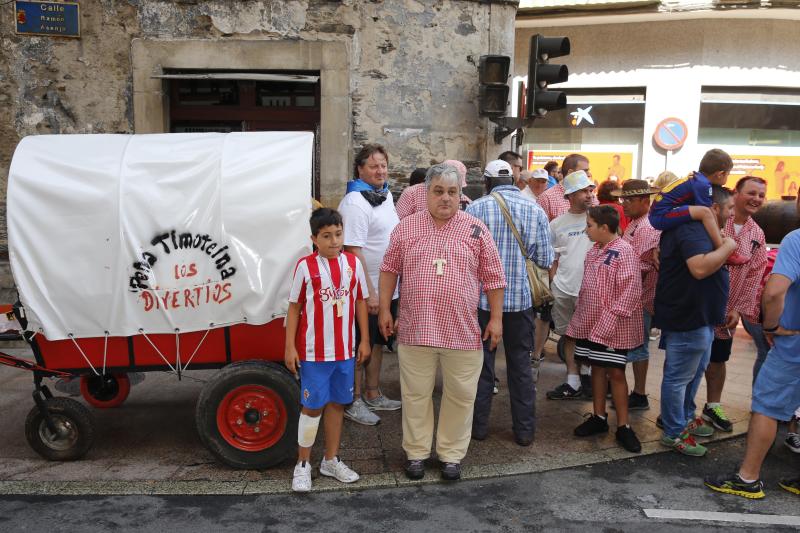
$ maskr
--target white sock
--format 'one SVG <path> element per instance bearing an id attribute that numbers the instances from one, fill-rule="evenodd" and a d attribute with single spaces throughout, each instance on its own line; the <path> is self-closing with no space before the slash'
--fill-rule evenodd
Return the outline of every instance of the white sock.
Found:
<path id="1" fill-rule="evenodd" d="M 721 406 L 721 403 L 717 402 L 708 402 L 710 403 L 706 403 L 706 407 L 710 408 L 719 407 Z"/>
<path id="2" fill-rule="evenodd" d="M 757 481 L 757 479 L 750 480 L 746 479 L 739 474 L 739 477 L 741 481 L 748 484 Z"/>
<path id="3" fill-rule="evenodd" d="M 579 371 L 580 375 L 591 376 L 591 367 L 589 367 L 581 365 L 579 368 Z"/>
<path id="4" fill-rule="evenodd" d="M 581 386 L 580 379 L 578 375 L 574 374 L 568 374 L 567 379 L 567 384 L 575 390 L 578 390 Z"/>

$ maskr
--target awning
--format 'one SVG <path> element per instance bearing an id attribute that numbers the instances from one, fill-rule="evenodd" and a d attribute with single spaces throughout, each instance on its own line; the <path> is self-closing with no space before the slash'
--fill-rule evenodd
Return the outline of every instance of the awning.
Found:
<path id="1" fill-rule="evenodd" d="M 656 4 L 661 4 L 660 0 L 520 0 L 518 10 L 519 14 L 524 14 L 528 12 L 563 10 L 595 10 L 612 9 L 633 8 Z"/>
<path id="2" fill-rule="evenodd" d="M 163 74 L 150 76 L 151 78 L 162 79 L 209 79 L 232 80 L 278 81 L 304 83 L 318 83 L 319 76 L 310 75 L 288 74 L 259 73 L 247 72 L 215 72 L 211 73 L 207 72 L 199 72 L 197 73 Z"/>

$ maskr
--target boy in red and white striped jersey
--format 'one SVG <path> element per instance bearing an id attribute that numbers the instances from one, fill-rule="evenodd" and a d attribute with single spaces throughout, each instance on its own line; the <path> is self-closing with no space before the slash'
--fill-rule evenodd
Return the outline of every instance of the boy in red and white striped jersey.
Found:
<path id="1" fill-rule="evenodd" d="M 299 260 L 295 269 L 290 295 L 286 331 L 285 364 L 293 374 L 300 373 L 302 388 L 301 399 L 302 409 L 298 426 L 298 462 L 294 471 L 292 489 L 298 492 L 308 492 L 311 488 L 310 450 L 315 441 L 321 415 L 325 413 L 325 455 L 320 465 L 320 474 L 348 483 L 356 482 L 360 476 L 339 460 L 338 456 L 345 405 L 352 403 L 355 366 L 356 360 L 360 364 L 369 357 L 371 349 L 369 338 L 366 300 L 368 293 L 363 267 L 355 255 L 343 251 L 343 225 L 341 216 L 335 209 L 321 208 L 313 212 L 310 221 L 313 242 L 317 251 Z M 361 333 L 357 359 L 353 357 L 356 319 Z"/>

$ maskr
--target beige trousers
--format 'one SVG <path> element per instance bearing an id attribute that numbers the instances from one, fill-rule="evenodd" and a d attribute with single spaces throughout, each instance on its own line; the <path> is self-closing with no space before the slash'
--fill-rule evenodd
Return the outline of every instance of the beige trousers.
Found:
<path id="1" fill-rule="evenodd" d="M 402 401 L 402 424 L 403 434 L 402 445 L 409 459 L 426 459 L 430 456 L 433 436 L 434 418 L 432 397 L 438 363 L 442 366 L 443 388 L 436 439 L 436 451 L 440 461 L 460 463 L 466 454 L 471 436 L 474 403 L 483 362 L 483 350 L 472 351 L 454 350 L 421 346 L 398 345 L 398 354 Z"/>

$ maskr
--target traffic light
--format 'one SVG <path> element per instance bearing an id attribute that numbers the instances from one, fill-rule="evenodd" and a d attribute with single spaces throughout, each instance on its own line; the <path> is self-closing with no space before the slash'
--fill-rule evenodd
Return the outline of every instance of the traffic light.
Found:
<path id="1" fill-rule="evenodd" d="M 543 37 L 540 33 L 531 37 L 528 73 L 528 84 L 525 114 L 525 118 L 542 117 L 549 111 L 565 108 L 567 103 L 566 94 L 560 91 L 551 91 L 547 89 L 550 84 L 566 82 L 568 78 L 568 70 L 567 65 L 549 64 L 548 59 L 569 55 L 570 51 L 570 40 L 566 37 Z"/>
<path id="2" fill-rule="evenodd" d="M 510 65 L 510 57 L 499 55 L 485 55 L 480 57 L 479 64 L 479 115 L 490 117 L 501 117 L 505 115 L 509 96 L 508 77 Z"/>

